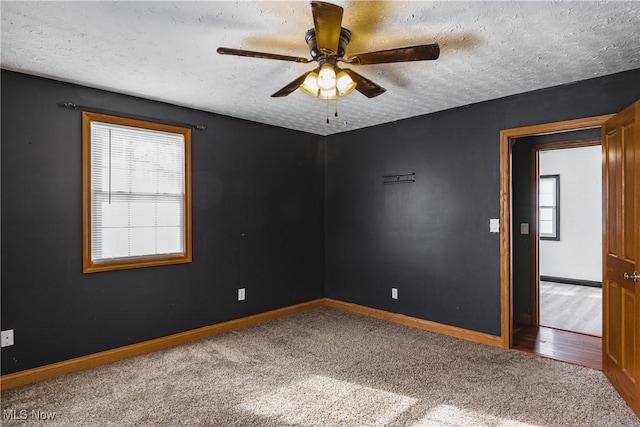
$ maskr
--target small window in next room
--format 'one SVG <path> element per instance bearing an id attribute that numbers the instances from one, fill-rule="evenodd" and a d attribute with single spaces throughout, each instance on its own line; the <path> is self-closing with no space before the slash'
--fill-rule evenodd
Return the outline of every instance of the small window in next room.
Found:
<path id="1" fill-rule="evenodd" d="M 560 200 L 560 192 L 559 175 L 541 175 L 539 181 L 539 233 L 540 239 L 549 240 L 560 240 L 559 234 L 560 218 L 560 208 L 559 204 Z"/>
<path id="2" fill-rule="evenodd" d="M 84 273 L 190 262 L 191 258 L 191 129 L 99 114 L 83 112 L 83 269 Z"/>

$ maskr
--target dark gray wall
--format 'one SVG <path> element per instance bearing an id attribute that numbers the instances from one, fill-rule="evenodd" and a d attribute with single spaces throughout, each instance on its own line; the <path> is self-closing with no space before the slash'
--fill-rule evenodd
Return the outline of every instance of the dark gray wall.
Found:
<path id="1" fill-rule="evenodd" d="M 640 98 L 640 69 L 472 105 L 356 131 L 327 137 L 325 161 L 325 291 L 329 297 L 495 335 L 500 335 L 500 271 L 499 235 L 489 233 L 489 218 L 499 218 L 499 133 L 501 129 L 614 113 Z M 382 174 L 416 172 L 415 184 L 382 185 Z M 399 287 L 399 300 L 391 300 L 391 287 Z"/>
<path id="2" fill-rule="evenodd" d="M 498 134 L 501 129 L 616 112 L 640 97 L 640 70 L 496 100 L 325 138 L 2 70 L 1 180 L 2 200 L 2 329 L 15 329 L 15 346 L 2 348 L 2 375 L 326 296 L 497 335 L 499 331 L 499 235 L 488 233 L 488 218 L 499 218 L 499 167 Z M 210 129 L 193 135 L 193 188 L 194 262 L 189 264 L 83 275 L 81 263 L 81 114 L 55 106 L 61 100 L 162 120 L 207 124 Z M 382 174 L 416 172 L 416 184 L 382 186 Z M 238 287 L 247 287 L 247 301 L 238 304 L 235 295 Z M 391 286 L 400 288 L 400 300 L 391 300 Z"/>
<path id="3" fill-rule="evenodd" d="M 15 329 L 15 346 L 2 348 L 2 374 L 18 371 L 323 297 L 324 293 L 323 225 L 323 139 L 317 136 L 2 70 L 1 126 L 2 254 L 2 329 Z M 193 133 L 193 263 L 187 264 L 82 275 L 81 166 L 81 113 L 56 106 L 57 101 L 66 101 L 166 121 L 208 124 L 208 130 Z M 246 287 L 247 301 L 237 302 L 238 287 Z"/>

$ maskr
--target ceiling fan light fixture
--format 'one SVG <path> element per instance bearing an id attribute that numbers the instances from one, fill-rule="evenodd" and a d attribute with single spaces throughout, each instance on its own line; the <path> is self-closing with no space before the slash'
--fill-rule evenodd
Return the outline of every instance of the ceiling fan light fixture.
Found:
<path id="1" fill-rule="evenodd" d="M 336 84 L 336 88 L 339 96 L 343 96 L 347 95 L 353 91 L 356 87 L 356 83 L 352 79 L 348 73 L 342 70 L 337 74 Z"/>
<path id="2" fill-rule="evenodd" d="M 351 40 L 351 31 L 342 27 L 343 7 L 323 1 L 312 0 L 311 7 L 314 27 L 306 31 L 305 37 L 312 59 L 301 57 L 231 48 L 219 47 L 216 52 L 225 55 L 232 55 L 304 63 L 316 62 L 318 67 L 312 71 L 300 76 L 270 96 L 276 98 L 287 96 L 299 89 L 310 96 L 325 99 L 334 99 L 350 94 L 354 89 L 368 98 L 379 96 L 387 90 L 349 68 L 342 70 L 337 65 L 338 61 L 357 66 L 431 60 L 439 59 L 440 47 L 434 42 L 427 44 L 417 45 L 366 52 L 346 56 L 347 46 Z"/>
<path id="3" fill-rule="evenodd" d="M 325 72 L 325 81 L 320 76 L 323 71 L 322 67 L 319 73 L 315 71 L 308 73 L 300 87 L 303 92 L 311 96 L 330 100 L 335 99 L 339 96 L 344 96 L 349 94 L 356 88 L 356 84 L 348 73 L 343 70 L 338 69 L 329 64 L 324 64 L 324 70 L 330 70 Z M 332 84 L 321 86 L 321 82 L 334 82 Z M 339 71 L 337 75 L 334 74 L 337 69 Z"/>
<path id="4" fill-rule="evenodd" d="M 318 81 L 318 86 L 321 90 L 330 91 L 336 89 L 336 72 L 334 68 L 331 64 L 326 63 L 321 66 L 318 76 L 317 83 Z"/>
<path id="5" fill-rule="evenodd" d="M 306 77 L 302 84 L 301 83 L 300 89 L 305 93 L 313 97 L 317 97 L 320 89 L 318 85 L 318 73 L 314 72 L 310 72 Z"/>

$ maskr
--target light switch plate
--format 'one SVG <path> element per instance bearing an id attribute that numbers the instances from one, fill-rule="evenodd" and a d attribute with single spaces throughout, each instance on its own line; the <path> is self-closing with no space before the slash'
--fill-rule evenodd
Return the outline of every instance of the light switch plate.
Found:
<path id="1" fill-rule="evenodd" d="M 1 331 L 0 336 L 1 347 L 11 346 L 14 345 L 14 330 L 12 329 L 10 330 Z"/>
<path id="2" fill-rule="evenodd" d="M 490 232 L 493 233 L 498 233 L 499 231 L 500 226 L 499 219 L 490 219 Z"/>
<path id="3" fill-rule="evenodd" d="M 529 224 L 527 223 L 521 223 L 520 226 L 520 234 L 524 235 L 528 235 L 529 233 Z"/>

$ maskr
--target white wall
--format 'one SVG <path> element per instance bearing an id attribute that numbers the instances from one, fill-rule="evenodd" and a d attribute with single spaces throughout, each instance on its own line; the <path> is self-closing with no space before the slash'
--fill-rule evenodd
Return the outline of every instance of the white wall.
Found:
<path id="1" fill-rule="evenodd" d="M 540 151 L 540 175 L 560 174 L 560 241 L 540 240 L 539 261 L 540 275 L 595 281 L 602 281 L 602 159 L 600 146 L 579 148 L 544 151 Z"/>

